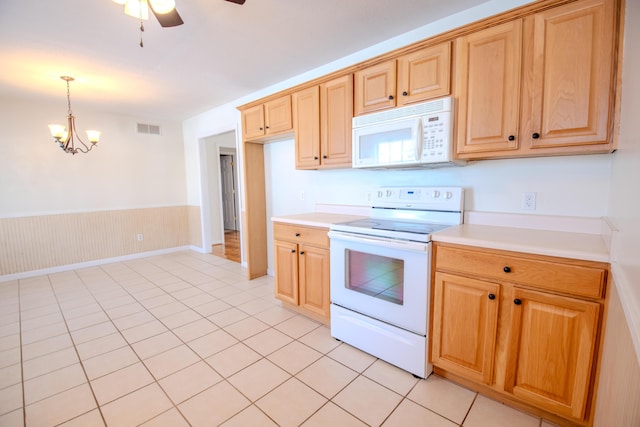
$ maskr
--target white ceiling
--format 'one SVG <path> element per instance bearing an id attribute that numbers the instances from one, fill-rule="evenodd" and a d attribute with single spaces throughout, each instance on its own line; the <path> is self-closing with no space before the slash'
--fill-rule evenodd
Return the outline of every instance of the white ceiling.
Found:
<path id="1" fill-rule="evenodd" d="M 0 98 L 18 97 L 30 99 L 59 99 L 65 105 L 66 88 L 59 76 L 70 75 L 76 78 L 71 87 L 73 107 L 88 106 L 99 110 L 152 118 L 181 120 L 249 94 L 365 48 L 485 1 L 476 0 L 248 0 L 241 6 L 222 0 L 176 0 L 177 8 L 186 24 L 178 27 L 161 28 L 153 16 L 145 23 L 144 48 L 139 47 L 139 21 L 123 13 L 122 7 L 110 0 L 0 0 Z"/>

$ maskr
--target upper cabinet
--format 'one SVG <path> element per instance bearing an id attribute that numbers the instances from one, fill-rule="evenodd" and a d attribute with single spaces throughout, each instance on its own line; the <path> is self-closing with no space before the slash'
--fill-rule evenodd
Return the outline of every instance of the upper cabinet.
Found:
<path id="1" fill-rule="evenodd" d="M 451 42 L 446 42 L 403 55 L 395 59 L 357 71 L 354 77 L 354 114 L 359 115 L 448 95 L 450 94 L 451 48 Z"/>
<path id="2" fill-rule="evenodd" d="M 320 85 L 320 107 L 321 165 L 327 167 L 352 167 L 352 129 L 353 107 L 353 76 L 349 74 L 332 80 Z"/>
<path id="3" fill-rule="evenodd" d="M 292 127 L 291 96 L 287 95 L 255 106 L 242 111 L 242 118 L 243 136 L 245 140 L 257 139 L 272 136 L 291 131 Z"/>
<path id="4" fill-rule="evenodd" d="M 345 167 L 351 167 L 352 152 L 351 135 L 351 123 L 353 115 L 353 80 L 352 75 L 346 75 L 300 91 L 293 94 L 293 116 L 295 135 L 296 169 L 311 169 Z"/>
<path id="5" fill-rule="evenodd" d="M 518 149 L 517 143 L 520 96 L 522 21 L 517 20 L 458 38 L 456 42 L 456 93 L 458 101 L 456 120 L 457 125 L 457 153 L 461 155 L 490 152 Z"/>
<path id="6" fill-rule="evenodd" d="M 614 60 L 615 2 L 610 0 L 581 0 L 534 14 L 518 20 L 460 37 L 456 41 L 456 61 L 455 92 L 458 100 L 456 149 L 458 157 L 467 159 L 518 156 L 529 156 L 607 152 L 614 148 L 610 133 L 614 108 L 615 82 Z"/>
<path id="7" fill-rule="evenodd" d="M 354 90 L 354 113 L 356 116 L 380 110 L 391 108 L 396 106 L 395 95 L 396 97 L 396 60 L 394 59 L 356 72 L 354 76 L 355 85 Z"/>
<path id="8" fill-rule="evenodd" d="M 397 105 L 402 106 L 412 103 L 449 95 L 451 91 L 450 85 L 451 67 L 451 42 L 446 42 L 401 56 L 397 61 Z"/>

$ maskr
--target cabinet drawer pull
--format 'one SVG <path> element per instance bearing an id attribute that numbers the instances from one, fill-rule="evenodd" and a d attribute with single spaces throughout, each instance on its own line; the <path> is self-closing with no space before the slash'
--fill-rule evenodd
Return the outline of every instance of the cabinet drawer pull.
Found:
<path id="1" fill-rule="evenodd" d="M 300 237 L 300 233 L 295 233 L 295 237 Z"/>
<path id="2" fill-rule="evenodd" d="M 318 160 L 318 157 L 316 156 L 314 156 L 314 160 Z"/>
<path id="3" fill-rule="evenodd" d="M 269 129 L 269 126 L 268 125 L 264 128 Z"/>
<path id="4" fill-rule="evenodd" d="M 517 305 L 521 305 L 522 303 L 523 302 L 519 299 L 518 298 L 514 299 L 514 304 Z"/>
<path id="5" fill-rule="evenodd" d="M 295 253 L 297 251 L 295 249 L 291 249 L 290 251 L 291 253 Z"/>
<path id="6" fill-rule="evenodd" d="M 505 266 L 503 269 L 503 270 L 505 273 L 509 273 L 511 272 L 511 268 L 509 266 Z"/>
<path id="7" fill-rule="evenodd" d="M 404 96 L 408 96 L 408 92 L 406 91 L 405 91 L 401 94 Z"/>
<path id="8" fill-rule="evenodd" d="M 532 136 L 533 139 L 538 139 L 540 138 L 540 134 L 536 132 L 537 133 L 533 133 Z"/>
<path id="9" fill-rule="evenodd" d="M 305 252 L 304 251 L 300 251 L 300 255 L 304 255 Z"/>
<path id="10" fill-rule="evenodd" d="M 489 293 L 491 294 L 488 294 L 488 298 L 491 300 L 494 300 L 496 298 L 494 294 L 493 293 Z"/>
<path id="11" fill-rule="evenodd" d="M 326 155 L 321 156 L 324 158 L 322 159 L 326 159 L 329 157 Z"/>
<path id="12" fill-rule="evenodd" d="M 509 141 L 513 141 L 515 140 L 515 136 L 513 135 L 509 135 L 508 138 Z"/>
<path id="13" fill-rule="evenodd" d="M 264 130 L 263 127 L 260 127 L 259 129 L 260 131 Z"/>
<path id="14" fill-rule="evenodd" d="M 389 100 L 393 100 L 394 98 L 394 96 L 393 95 L 389 95 L 388 98 Z"/>

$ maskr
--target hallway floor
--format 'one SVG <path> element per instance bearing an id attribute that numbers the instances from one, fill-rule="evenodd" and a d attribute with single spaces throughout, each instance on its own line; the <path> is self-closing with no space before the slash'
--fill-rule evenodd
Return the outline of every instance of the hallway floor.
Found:
<path id="1" fill-rule="evenodd" d="M 248 281 L 241 265 L 212 255 L 187 251 L 0 283 L 0 425 L 4 427 L 20 426 L 217 426 L 385 426 L 478 427 L 487 426 L 550 427 L 547 422 L 488 399 L 434 375 L 422 380 L 332 338 L 328 328 L 282 307 L 273 296 L 273 278 L 269 277 Z"/>

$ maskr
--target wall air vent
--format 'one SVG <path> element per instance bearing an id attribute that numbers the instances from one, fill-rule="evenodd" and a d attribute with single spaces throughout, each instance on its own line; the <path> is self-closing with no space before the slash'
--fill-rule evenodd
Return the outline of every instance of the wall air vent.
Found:
<path id="1" fill-rule="evenodd" d="M 137 133 L 144 134 L 157 135 L 161 135 L 161 130 L 159 125 L 141 123 L 137 123 Z"/>

